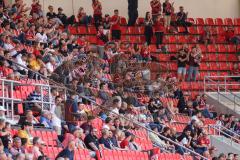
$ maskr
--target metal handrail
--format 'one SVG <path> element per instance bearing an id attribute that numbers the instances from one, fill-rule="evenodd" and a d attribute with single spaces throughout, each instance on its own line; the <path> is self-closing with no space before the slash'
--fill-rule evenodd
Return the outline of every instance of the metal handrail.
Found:
<path id="1" fill-rule="evenodd" d="M 58 83 L 47 77 L 29 68 L 19 64 L 1 55 L 0 56 L 1 57 L 5 58 L 4 59 L 8 60 L 17 65 L 24 68 L 25 69 L 29 70 L 38 75 L 39 75 L 48 80 L 54 84 L 58 86 L 60 86 L 66 89 L 67 91 L 74 92 L 80 97 L 89 101 L 96 106 L 97 106 L 106 110 L 119 117 L 131 122 L 140 127 L 146 130 L 147 131 L 151 132 L 157 135 L 163 139 L 170 142 L 171 143 L 177 146 L 179 146 L 181 147 L 195 156 L 199 157 L 204 160 L 205 160 L 209 159 L 192 150 L 186 147 L 181 144 L 174 141 L 146 127 L 142 124 L 137 121 L 135 121 L 126 117 L 116 113 L 112 111 L 109 107 L 110 106 L 101 105 L 89 98 L 85 96 L 79 94 L 75 91 L 69 88 L 68 88 L 63 84 Z"/>
<path id="2" fill-rule="evenodd" d="M 233 133 L 233 134 L 238 136 L 239 138 L 240 136 L 240 134 L 237 133 L 225 127 L 225 126 L 220 125 L 217 127 L 224 128 L 222 129 L 229 131 L 227 132 Z"/>
<path id="3" fill-rule="evenodd" d="M 238 97 L 236 98 L 240 99 L 240 96 L 239 96 L 235 94 L 231 91 L 226 88 L 226 84 L 227 86 L 226 81 L 226 77 L 240 77 L 240 76 L 205 76 L 204 79 L 204 93 L 206 93 L 206 86 L 212 86 L 215 84 L 206 84 L 206 80 L 208 80 L 214 83 L 216 83 L 217 87 L 218 87 L 217 91 L 218 95 L 218 102 L 220 102 L 219 95 L 220 95 L 227 99 L 234 104 L 234 112 L 236 109 L 236 105 L 240 107 L 240 104 L 235 101 L 235 97 Z M 225 85 L 224 89 L 225 91 L 226 92 L 227 92 L 234 96 L 234 100 L 231 99 L 220 92 L 220 88 L 223 88 L 221 83 L 220 85 L 219 83 L 211 79 L 211 77 L 225 77 L 225 84 L 222 85 Z M 214 90 L 213 88 L 210 89 Z"/>
<path id="4" fill-rule="evenodd" d="M 212 128 L 214 129 L 214 134 L 216 129 L 218 132 L 219 137 L 221 134 L 227 136 L 226 138 L 228 138 L 229 137 L 231 141 L 231 146 L 234 139 L 235 141 L 239 142 L 240 140 L 227 133 L 220 129 L 221 126 L 211 125 L 209 125 L 209 129 Z M 229 131 L 228 129 L 227 131 Z"/>

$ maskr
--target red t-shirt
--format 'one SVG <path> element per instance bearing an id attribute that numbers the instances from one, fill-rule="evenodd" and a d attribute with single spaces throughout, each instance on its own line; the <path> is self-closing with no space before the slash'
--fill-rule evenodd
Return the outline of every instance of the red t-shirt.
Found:
<path id="1" fill-rule="evenodd" d="M 123 149 L 129 145 L 129 143 L 127 139 L 125 139 L 120 143 L 120 147 L 123 148 Z"/>
<path id="2" fill-rule="evenodd" d="M 111 22 L 114 22 L 112 23 L 118 22 L 115 24 L 113 24 L 111 29 L 114 30 L 120 30 L 120 17 L 115 15 L 111 17 Z"/>
<path id="3" fill-rule="evenodd" d="M 210 140 L 208 138 L 204 137 L 200 137 L 198 140 L 200 145 L 209 145 L 210 144 Z"/>
<path id="4" fill-rule="evenodd" d="M 38 49 L 34 49 L 33 52 L 34 55 L 37 56 L 41 55 L 40 51 Z"/>
<path id="5" fill-rule="evenodd" d="M 104 46 L 105 44 L 105 43 L 101 38 L 101 36 L 104 36 L 103 32 L 98 31 L 97 36 L 97 45 Z"/>
<path id="6" fill-rule="evenodd" d="M 93 14 L 96 15 L 102 15 L 102 7 L 100 2 L 96 2 L 98 3 L 93 3 L 92 5 L 94 12 Z"/>
<path id="7" fill-rule="evenodd" d="M 152 14 L 154 15 L 155 14 L 159 14 L 161 11 L 161 3 L 158 1 L 152 0 L 150 3 L 152 10 Z"/>
<path id="8" fill-rule="evenodd" d="M 155 32 L 164 32 L 165 30 L 164 24 L 164 20 L 162 18 L 160 21 L 156 21 L 154 25 Z"/>
<path id="9" fill-rule="evenodd" d="M 141 50 L 141 52 L 140 52 L 143 58 L 148 58 L 150 55 L 149 49 L 148 48 L 144 48 L 144 46 Z"/>
<path id="10" fill-rule="evenodd" d="M 229 30 L 224 33 L 225 39 L 226 41 L 230 41 L 234 36 L 235 35 L 233 30 Z"/>

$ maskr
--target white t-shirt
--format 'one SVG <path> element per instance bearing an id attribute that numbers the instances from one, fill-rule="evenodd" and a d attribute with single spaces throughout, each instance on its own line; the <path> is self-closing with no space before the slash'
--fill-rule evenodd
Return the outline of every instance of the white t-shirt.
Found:
<path id="1" fill-rule="evenodd" d="M 11 56 L 13 56 L 17 54 L 17 52 L 18 51 L 14 50 L 11 49 L 14 49 L 14 46 L 11 44 L 4 43 L 4 49 L 9 50 L 12 50 L 11 53 L 10 51 Z"/>
<path id="2" fill-rule="evenodd" d="M 19 54 L 16 58 L 16 62 L 21 65 L 25 67 L 27 67 L 27 62 L 22 60 L 22 54 Z M 23 70 L 28 71 L 22 67 L 18 66 L 16 67 L 20 70 Z"/>
<path id="3" fill-rule="evenodd" d="M 36 36 L 36 40 L 41 43 L 47 43 L 47 40 L 48 38 L 46 34 L 43 34 L 43 35 L 39 33 L 37 33 Z"/>
<path id="4" fill-rule="evenodd" d="M 46 65 L 47 70 L 52 73 L 54 71 L 54 67 L 49 61 Z"/>

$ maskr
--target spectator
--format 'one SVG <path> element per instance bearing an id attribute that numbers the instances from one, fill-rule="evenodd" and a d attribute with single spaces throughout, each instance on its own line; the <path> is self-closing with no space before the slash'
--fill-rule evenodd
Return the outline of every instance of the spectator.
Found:
<path id="1" fill-rule="evenodd" d="M 76 129 L 71 133 L 73 134 L 69 133 L 66 133 L 65 136 L 64 141 L 62 143 L 65 149 L 66 146 L 67 148 L 68 142 L 70 142 L 72 140 L 74 140 L 77 149 L 85 149 L 86 147 L 86 146 L 83 141 L 84 136 L 83 129 L 79 128 L 78 130 L 78 128 Z"/>
<path id="2" fill-rule="evenodd" d="M 174 2 L 172 4 L 168 1 L 170 0 L 165 0 L 165 2 L 163 4 L 163 11 L 164 21 L 165 19 L 164 24 L 164 26 L 168 32 L 170 30 L 171 16 L 174 10 L 173 6 Z"/>
<path id="3" fill-rule="evenodd" d="M 163 19 L 159 16 L 157 16 L 154 26 L 156 39 L 156 47 L 157 49 L 161 49 L 161 46 L 160 46 L 162 43 L 165 29 Z"/>
<path id="4" fill-rule="evenodd" d="M 120 19 L 121 17 L 119 16 L 119 12 L 116 8 L 116 10 L 114 10 L 114 16 L 111 17 L 111 23 L 112 21 L 111 25 L 112 24 L 111 28 L 112 36 L 112 40 L 121 40 L 121 36 L 120 23 Z"/>
<path id="5" fill-rule="evenodd" d="M 107 129 L 103 129 L 102 131 L 102 135 L 99 140 L 99 144 L 102 145 L 103 145 L 104 148 L 109 149 L 115 149 L 113 148 L 113 144 L 112 144 L 109 136 L 109 132 L 111 132 Z"/>
<path id="6" fill-rule="evenodd" d="M 184 134 L 183 132 L 178 138 L 178 140 L 182 146 L 183 145 L 185 147 L 189 148 L 191 143 L 192 138 L 191 135 L 191 131 L 189 130 L 185 130 Z M 177 154 L 178 153 L 182 155 L 187 152 L 183 147 L 178 146 L 177 150 Z"/>
<path id="7" fill-rule="evenodd" d="M 34 137 L 33 140 L 32 155 L 33 153 L 33 160 L 38 160 L 39 157 L 44 155 L 43 150 L 42 152 L 42 148 L 44 143 L 39 137 Z"/>
<path id="8" fill-rule="evenodd" d="M 34 125 L 39 124 L 39 121 L 33 116 L 33 112 L 31 110 L 27 110 L 25 113 L 25 116 L 22 116 L 19 121 L 18 124 L 20 124 L 20 125 L 24 123 L 24 122 L 28 122 L 33 124 Z"/>
<path id="9" fill-rule="evenodd" d="M 133 151 L 141 151 L 141 147 L 134 141 L 135 139 L 135 137 L 136 136 L 132 135 L 130 140 L 129 143 L 129 149 Z"/>
<path id="10" fill-rule="evenodd" d="M 233 68 L 231 70 L 231 75 L 234 76 L 240 76 L 240 72 L 239 65 L 238 63 L 234 63 Z M 232 79 L 236 81 L 240 81 L 240 77 L 232 77 Z"/>
<path id="11" fill-rule="evenodd" d="M 20 137 L 22 139 L 27 139 L 28 146 L 29 144 L 30 146 L 32 139 L 32 137 L 30 132 L 32 128 L 32 124 L 28 122 L 24 122 L 21 127 L 21 128 L 18 132 L 18 137 Z"/>
<path id="12" fill-rule="evenodd" d="M 13 46 L 11 42 L 11 37 L 10 36 L 6 36 L 4 44 L 4 49 L 10 52 L 11 57 L 13 57 L 17 55 L 17 51 L 19 46 L 17 44 L 16 47 Z"/>
<path id="13" fill-rule="evenodd" d="M 49 128 L 53 128 L 52 115 L 50 112 L 45 110 L 46 111 L 43 111 L 41 116 L 40 117 L 40 122 L 44 127 Z"/>
<path id="14" fill-rule="evenodd" d="M 134 26 L 138 17 L 138 0 L 128 0 L 128 15 L 129 17 L 128 26 Z"/>
<path id="15" fill-rule="evenodd" d="M 80 7 L 78 11 L 77 20 L 78 24 L 81 24 L 79 25 L 83 24 L 87 26 L 87 25 L 91 23 L 92 16 L 91 18 L 91 16 L 87 16 L 85 12 L 83 7 Z"/>
<path id="16" fill-rule="evenodd" d="M 151 0 L 150 5 L 151 5 L 152 13 L 153 21 L 155 21 L 155 20 L 159 14 L 160 16 L 161 14 L 161 4 L 160 0 Z"/>
<path id="17" fill-rule="evenodd" d="M 184 7 L 182 6 L 179 7 L 179 12 L 177 13 L 177 17 L 176 22 L 177 26 L 183 26 L 185 29 L 185 33 L 188 33 L 188 28 L 186 27 L 191 26 L 191 23 L 189 22 L 187 22 L 188 12 L 184 12 Z"/>
<path id="18" fill-rule="evenodd" d="M 161 148 L 165 148 L 166 146 L 165 142 L 158 137 L 158 135 L 152 132 L 149 132 L 149 137 L 153 143 L 154 144 Z M 158 129 L 155 125 L 153 128 L 152 126 L 152 130 L 157 133 L 159 133 Z"/>
<path id="19" fill-rule="evenodd" d="M 206 27 L 204 31 L 201 35 L 200 38 L 199 42 L 200 40 L 200 43 L 204 43 L 205 45 L 215 43 L 214 34 L 210 29 L 208 26 L 207 29 Z"/>
<path id="20" fill-rule="evenodd" d="M 97 129 L 95 128 L 94 127 L 86 137 L 85 136 L 84 142 L 87 148 L 93 151 L 100 151 L 101 149 L 99 145 L 98 139 L 97 136 Z"/>
<path id="21" fill-rule="evenodd" d="M 16 136 L 13 140 L 13 145 L 10 150 L 10 152 L 14 158 L 15 156 L 16 158 L 17 154 L 22 153 L 24 153 L 22 149 L 21 148 L 22 143 L 21 142 L 21 138 L 17 137 Z"/>
<path id="22" fill-rule="evenodd" d="M 108 39 L 110 39 L 110 30 L 111 26 L 110 22 L 111 18 L 109 15 L 110 14 L 105 14 L 105 19 L 104 17 L 103 24 L 104 34 L 107 35 L 108 35 Z"/>
<path id="23" fill-rule="evenodd" d="M 59 18 L 61 22 L 62 22 L 65 27 L 68 25 L 73 25 L 74 23 L 75 16 L 74 18 L 73 14 L 72 16 L 68 18 L 63 12 L 63 10 L 60 6 L 58 9 L 57 19 L 58 18 Z"/>
<path id="24" fill-rule="evenodd" d="M 179 51 L 179 55 L 177 56 L 178 64 L 178 80 L 180 81 L 184 81 L 186 73 L 186 65 L 188 61 L 188 56 L 186 52 L 182 49 Z"/>
<path id="25" fill-rule="evenodd" d="M 229 43 L 239 44 L 240 42 L 240 37 L 235 34 L 234 32 L 234 28 L 232 27 L 228 27 L 226 31 L 223 33 L 225 37 L 225 41 Z"/>
<path id="26" fill-rule="evenodd" d="M 47 20 L 52 20 L 56 23 L 62 25 L 63 25 L 62 21 L 58 18 L 56 13 L 54 11 L 53 5 L 52 7 L 51 5 L 49 6 L 48 7 L 49 12 L 47 12 L 46 17 L 49 19 Z"/>
<path id="27" fill-rule="evenodd" d="M 93 15 L 95 26 L 98 31 L 100 24 L 101 26 L 102 20 L 102 6 L 100 1 L 98 0 L 92 0 L 92 3 L 93 13 L 94 11 Z"/>
<path id="28" fill-rule="evenodd" d="M 26 54 L 19 54 L 16 56 L 16 63 L 20 64 L 21 66 L 18 66 L 16 67 L 18 70 L 17 70 L 21 75 L 27 75 L 28 74 L 28 70 L 24 68 L 27 68 L 27 55 Z M 22 68 L 21 66 L 23 66 Z"/>
<path id="29" fill-rule="evenodd" d="M 152 44 L 151 43 L 151 39 L 153 35 L 153 26 L 152 28 L 153 24 L 153 20 L 152 20 L 150 12 L 146 12 L 145 20 L 144 21 L 145 27 L 144 31 L 145 39 L 148 45 Z"/>
<path id="30" fill-rule="evenodd" d="M 72 139 L 68 144 L 68 146 L 59 153 L 56 158 L 57 159 L 61 157 L 62 158 L 70 160 L 74 160 L 74 153 L 75 147 L 75 143 Z"/>
<path id="31" fill-rule="evenodd" d="M 40 3 L 39 4 L 39 0 L 33 0 L 32 2 L 30 14 L 31 15 L 34 17 L 38 18 L 43 16 L 43 12 L 41 7 L 42 7 Z"/>
<path id="32" fill-rule="evenodd" d="M 193 46 L 192 51 L 189 55 L 189 65 L 188 76 L 187 80 L 190 81 L 196 81 L 196 78 L 199 73 L 199 67 L 201 62 L 202 56 L 201 52 L 198 52 L 196 47 L 194 47 Z"/>
<path id="33" fill-rule="evenodd" d="M 99 53 L 101 58 L 104 58 L 104 48 L 105 44 L 109 41 L 108 37 L 110 37 L 105 33 L 104 32 L 103 27 L 101 24 L 98 29 L 97 36 L 97 45 L 98 53 Z"/>
<path id="34" fill-rule="evenodd" d="M 27 108 L 26 106 L 26 110 L 31 109 L 29 110 L 40 112 L 42 110 L 41 103 L 43 96 L 42 98 L 41 92 L 41 88 L 40 86 L 36 86 L 34 91 L 28 95 L 27 99 L 29 102 Z"/>
<path id="35" fill-rule="evenodd" d="M 122 142 L 121 140 L 120 146 L 122 149 L 126 149 L 129 150 L 130 148 L 129 147 L 129 143 L 133 135 L 131 135 L 133 134 L 129 132 L 125 132 L 125 138 Z"/>

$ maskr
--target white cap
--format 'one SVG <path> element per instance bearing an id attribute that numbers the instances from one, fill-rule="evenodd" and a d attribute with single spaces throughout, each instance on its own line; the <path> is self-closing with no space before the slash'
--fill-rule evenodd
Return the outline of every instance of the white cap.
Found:
<path id="1" fill-rule="evenodd" d="M 0 106 L 0 111 L 6 111 L 6 109 L 2 106 Z"/>

